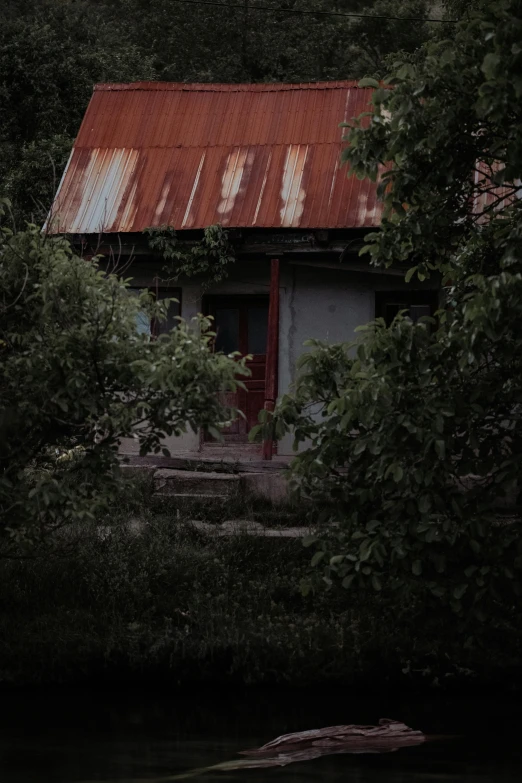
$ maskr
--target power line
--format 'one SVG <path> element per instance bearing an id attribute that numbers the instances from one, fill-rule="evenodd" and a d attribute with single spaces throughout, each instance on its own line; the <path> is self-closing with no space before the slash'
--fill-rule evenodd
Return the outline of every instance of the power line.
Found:
<path id="1" fill-rule="evenodd" d="M 455 24 L 459 20 L 447 20 L 428 18 L 378 15 L 368 14 L 348 13 L 336 11 L 328 11 L 296 10 L 292 8 L 277 8 L 266 6 L 249 5 L 249 10 L 254 11 L 266 11 L 276 13 L 286 13 L 298 15 L 313 15 L 345 17 L 351 18 L 370 19 L 425 22 L 440 23 L 450 23 Z M 204 5 L 220 7 L 226 9 L 239 9 L 244 10 L 245 6 L 237 4 L 220 3 L 215 0 L 172 0 L 176 2 L 195 5 Z"/>

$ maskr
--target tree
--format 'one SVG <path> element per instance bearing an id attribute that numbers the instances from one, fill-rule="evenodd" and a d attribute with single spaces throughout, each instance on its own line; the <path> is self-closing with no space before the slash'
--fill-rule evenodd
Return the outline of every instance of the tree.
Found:
<path id="1" fill-rule="evenodd" d="M 425 0 L 341 0 L 333 6 L 331 0 L 286 0 L 272 5 L 273 11 L 267 12 L 265 3 L 252 0 L 245 9 L 216 7 L 160 0 L 119 0 L 125 11 L 128 39 L 154 53 L 154 62 L 159 79 L 179 81 L 227 82 L 310 81 L 355 78 L 365 75 L 384 75 L 384 57 L 393 51 L 415 51 L 430 34 L 430 30 L 421 22 L 400 22 L 393 17 L 410 17 L 425 18 L 430 3 Z M 354 13 L 378 15 L 378 19 L 350 17 Z M 264 9 L 256 12 L 257 4 Z"/>
<path id="2" fill-rule="evenodd" d="M 17 220 L 23 219 L 43 221 L 49 208 L 95 83 L 106 81 L 127 81 L 154 78 L 150 55 L 117 35 L 107 21 L 103 6 L 86 2 L 73 3 L 60 0 L 32 0 L 22 3 L 12 0 L 7 4 L 0 33 L 0 97 L 2 104 L 0 124 L 0 177 L 2 193 L 10 197 Z"/>
<path id="3" fill-rule="evenodd" d="M 0 542 L 8 548 L 45 537 L 64 524 L 96 517 L 101 506 L 112 497 L 119 477 L 118 444 L 123 437 L 138 438 L 141 453 L 163 452 L 162 438 L 202 426 L 213 431 L 232 416 L 221 406 L 216 390 L 236 388 L 241 374 L 245 374 L 243 362 L 211 352 L 209 322 L 202 318 L 192 326 L 181 321 L 176 329 L 152 341 L 136 327 L 141 314 L 160 319 L 165 317 L 167 302 L 155 303 L 151 294 L 130 295 L 127 282 L 113 273 L 104 273 L 96 259 L 89 262 L 77 256 L 66 239 L 45 236 L 34 225 L 17 234 L 4 227 L 0 236 L 0 379 Z"/>
<path id="4" fill-rule="evenodd" d="M 368 236 L 364 251 L 375 265 L 409 264 L 408 281 L 440 274 L 444 291 L 438 317 L 414 323 L 402 313 L 388 329 L 382 319 L 366 326 L 356 346 L 311 344 L 313 350 L 304 356 L 295 392 L 282 400 L 272 426 L 277 437 L 291 429 L 298 443 L 310 443 L 293 463 L 293 478 L 299 489 L 320 510 L 325 532 L 310 542 L 318 548 L 313 558 L 328 584 L 339 581 L 344 586 L 371 584 L 375 590 L 410 598 L 421 596 L 425 606 L 449 605 L 469 629 L 477 619 L 500 623 L 513 610 L 512 588 L 519 594 L 522 551 L 519 514 L 500 524 L 498 502 L 519 489 L 522 470 L 522 210 L 520 174 L 522 167 L 522 3 L 518 0 L 480 2 L 478 10 L 456 26 L 455 37 L 431 42 L 417 63 L 399 63 L 383 87 L 369 79 L 362 82 L 375 87 L 372 113 L 349 126 L 344 160 L 350 165 L 350 175 L 375 179 L 385 208 L 382 227 Z"/>

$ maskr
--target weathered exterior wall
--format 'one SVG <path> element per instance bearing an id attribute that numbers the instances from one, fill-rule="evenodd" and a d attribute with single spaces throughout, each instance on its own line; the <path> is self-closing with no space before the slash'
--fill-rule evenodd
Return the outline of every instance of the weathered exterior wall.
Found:
<path id="1" fill-rule="evenodd" d="M 201 311 L 201 292 L 200 285 L 189 282 L 177 287 L 181 288 L 181 315 L 186 320 L 190 320 Z M 172 454 L 179 452 L 198 452 L 200 440 L 199 433 L 195 433 L 190 430 L 178 437 L 169 437 L 165 439 L 164 444 Z M 132 278 L 132 286 L 154 288 L 151 281 L 154 273 L 151 273 L 151 264 L 140 263 L 132 266 L 127 275 Z M 122 439 L 120 450 L 124 455 L 137 455 L 139 451 L 137 440 L 129 439 Z"/>
<path id="2" fill-rule="evenodd" d="M 296 362 L 305 349 L 302 344 L 311 337 L 332 343 L 353 340 L 356 327 L 373 319 L 375 315 L 375 291 L 401 290 L 407 287 L 402 277 L 385 274 L 354 272 L 348 270 L 306 266 L 296 262 L 282 264 L 280 296 L 279 389 L 279 396 L 287 392 L 295 378 Z M 234 294 L 269 294 L 269 259 L 262 261 L 234 265 L 228 279 L 211 288 L 211 295 Z M 203 297 L 200 285 L 189 282 L 181 285 L 181 316 L 188 321 L 203 309 Z M 188 432 L 177 438 L 167 438 L 165 444 L 172 453 L 199 451 L 200 446 L 199 433 Z M 135 286 L 150 286 L 154 273 L 152 263 L 141 262 L 134 265 L 129 273 Z M 283 456 L 292 454 L 292 438 L 287 436 L 278 445 L 278 454 Z M 129 439 L 122 442 L 122 452 L 129 454 L 137 454 L 137 442 Z"/>
<path id="3" fill-rule="evenodd" d="M 299 357 L 307 349 L 302 346 L 308 338 L 315 338 L 331 343 L 354 340 L 356 336 L 355 328 L 375 318 L 375 291 L 403 290 L 407 285 L 401 276 L 367 273 L 295 265 L 287 265 L 282 280 L 280 321 L 279 382 L 279 395 L 286 393 L 295 379 L 296 363 Z M 287 436 L 278 443 L 278 455 L 292 455 L 292 436 Z"/>
<path id="4" fill-rule="evenodd" d="M 269 278 L 269 261 L 249 262 L 248 266 L 236 265 L 231 269 L 229 278 L 212 287 L 211 295 L 220 295 L 242 294 L 246 295 L 268 294 Z M 175 286 L 181 289 L 181 315 L 187 322 L 203 310 L 203 293 L 200 284 L 188 281 Z M 161 276 L 160 265 L 158 261 L 136 261 L 127 273 L 127 277 L 132 277 L 132 285 L 138 287 L 148 287 L 154 289 L 153 279 L 156 273 Z M 197 452 L 200 447 L 200 434 L 189 431 L 178 437 L 169 437 L 165 439 L 164 444 L 173 455 L 182 452 Z M 124 439 L 121 444 L 121 452 L 128 455 L 138 455 L 138 444 L 136 440 L 130 439 Z"/>

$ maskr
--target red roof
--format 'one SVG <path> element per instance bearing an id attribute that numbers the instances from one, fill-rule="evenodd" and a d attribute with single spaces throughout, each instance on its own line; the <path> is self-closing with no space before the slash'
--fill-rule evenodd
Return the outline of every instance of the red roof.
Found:
<path id="1" fill-rule="evenodd" d="M 367 109 L 372 90 L 358 87 L 356 82 L 334 82 L 303 84 L 190 84 L 143 82 L 131 84 L 96 85 L 54 203 L 52 231 L 69 233 L 136 232 L 150 226 L 170 225 L 178 229 L 198 229 L 217 223 L 230 227 L 292 228 L 329 228 L 370 227 L 379 223 L 380 211 L 373 183 L 347 177 L 347 169 L 339 167 L 343 130 L 338 125 Z"/>

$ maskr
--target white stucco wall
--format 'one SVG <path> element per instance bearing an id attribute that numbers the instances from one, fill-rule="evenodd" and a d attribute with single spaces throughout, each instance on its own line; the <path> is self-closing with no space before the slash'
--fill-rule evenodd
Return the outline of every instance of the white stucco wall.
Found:
<path id="1" fill-rule="evenodd" d="M 375 319 L 375 293 L 380 290 L 387 291 L 406 288 L 403 277 L 384 274 L 350 272 L 346 269 L 340 270 L 294 265 L 288 265 L 283 273 L 280 300 L 279 395 L 288 392 L 295 377 L 297 359 L 306 349 L 302 344 L 311 337 L 331 343 L 351 341 L 356 338 L 355 328 Z M 292 454 L 292 436 L 287 436 L 278 443 L 278 455 Z"/>
<path id="2" fill-rule="evenodd" d="M 402 277 L 383 274 L 355 272 L 339 269 L 321 268 L 283 262 L 281 274 L 280 301 L 279 380 L 279 395 L 288 392 L 295 377 L 297 359 L 306 349 L 302 344 L 311 337 L 333 343 L 356 339 L 355 328 L 375 318 L 375 291 L 401 289 L 407 287 Z M 227 280 L 212 288 L 212 295 L 233 294 L 269 294 L 269 260 L 265 262 L 237 265 Z M 202 311 L 202 291 L 198 284 L 188 283 L 181 286 L 181 316 L 188 321 Z M 167 438 L 165 444 L 172 454 L 183 452 L 198 452 L 200 445 L 200 435 L 190 431 L 177 438 Z M 134 275 L 134 286 L 150 284 L 150 271 L 139 268 Z M 287 436 L 278 445 L 278 453 L 283 455 L 292 454 L 292 438 Z M 137 442 L 127 438 L 122 444 L 122 452 L 137 455 Z"/>

